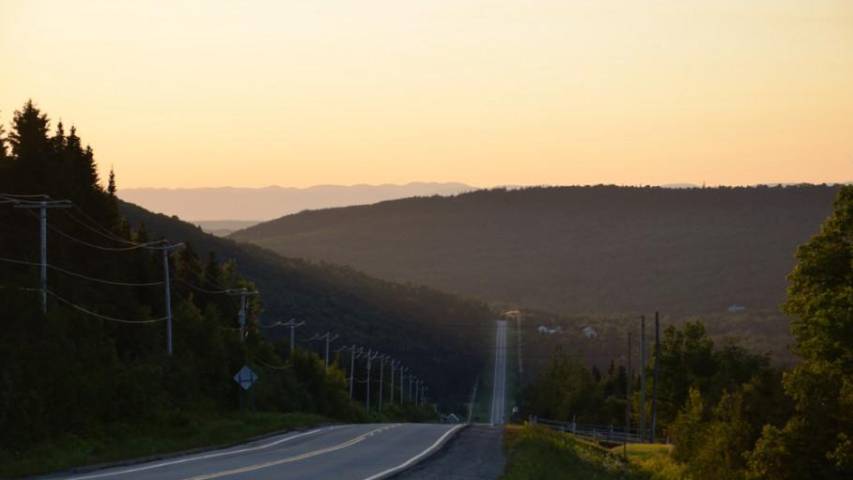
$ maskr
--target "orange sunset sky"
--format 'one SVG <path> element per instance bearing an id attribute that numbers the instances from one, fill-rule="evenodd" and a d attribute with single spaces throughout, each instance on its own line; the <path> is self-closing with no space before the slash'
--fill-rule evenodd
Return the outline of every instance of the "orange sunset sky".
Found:
<path id="1" fill-rule="evenodd" d="M 55 120 L 76 124 L 83 139 L 93 145 L 102 170 L 114 165 L 121 187 L 253 186 L 458 181 L 480 186 L 507 184 L 668 183 L 748 184 L 763 182 L 828 182 L 853 180 L 853 0 L 510 1 L 324 1 L 0 1 L 0 115 L 7 131 L 13 111 L 30 97 Z"/>

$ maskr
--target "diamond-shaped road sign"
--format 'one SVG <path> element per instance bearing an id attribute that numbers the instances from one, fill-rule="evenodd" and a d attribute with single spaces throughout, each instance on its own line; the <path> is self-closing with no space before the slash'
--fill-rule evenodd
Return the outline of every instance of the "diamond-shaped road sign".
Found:
<path id="1" fill-rule="evenodd" d="M 235 381 L 245 390 L 249 390 L 258 379 L 257 375 L 247 366 L 244 365 L 233 377 Z"/>

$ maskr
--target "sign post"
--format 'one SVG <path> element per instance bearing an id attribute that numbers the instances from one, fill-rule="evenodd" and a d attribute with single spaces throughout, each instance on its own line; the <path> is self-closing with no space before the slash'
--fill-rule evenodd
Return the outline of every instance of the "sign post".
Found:
<path id="1" fill-rule="evenodd" d="M 246 404 L 246 400 L 245 402 L 246 395 L 256 382 L 257 382 L 258 378 L 254 371 L 250 369 L 246 364 L 233 376 L 234 381 L 241 387 L 240 397 L 241 399 L 241 408 L 245 410 Z M 251 400 L 249 407 L 253 409 L 254 407 L 253 403 Z"/>

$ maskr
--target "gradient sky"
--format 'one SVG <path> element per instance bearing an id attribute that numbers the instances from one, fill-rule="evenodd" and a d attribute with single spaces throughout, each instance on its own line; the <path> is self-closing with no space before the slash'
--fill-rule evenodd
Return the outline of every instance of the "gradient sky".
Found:
<path id="1" fill-rule="evenodd" d="M 508 1 L 331 1 L 92 1 L 0 0 L 0 114 L 7 127 L 13 111 L 30 97 L 54 119 L 76 124 L 84 140 L 92 144 L 103 170 L 115 166 L 120 187 L 159 186 L 167 187 L 344 184 L 453 180 L 480 186 L 507 184 L 655 184 L 681 182 L 717 184 L 853 181 L 853 0 Z"/>

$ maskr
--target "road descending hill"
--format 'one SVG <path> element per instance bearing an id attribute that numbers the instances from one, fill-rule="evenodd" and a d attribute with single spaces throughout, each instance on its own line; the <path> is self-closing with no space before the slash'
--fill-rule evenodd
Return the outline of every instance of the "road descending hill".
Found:
<path id="1" fill-rule="evenodd" d="M 810 186 L 671 189 L 599 186 L 485 190 L 449 197 L 410 198 L 371 205 L 302 212 L 236 232 L 230 237 L 264 246 L 285 255 L 348 265 L 384 279 L 414 282 L 491 301 L 567 313 L 603 313 L 663 310 L 676 314 L 722 312 L 735 304 L 752 309 L 776 309 L 784 297 L 786 276 L 792 269 L 795 248 L 813 235 L 830 210 L 837 186 Z"/>

